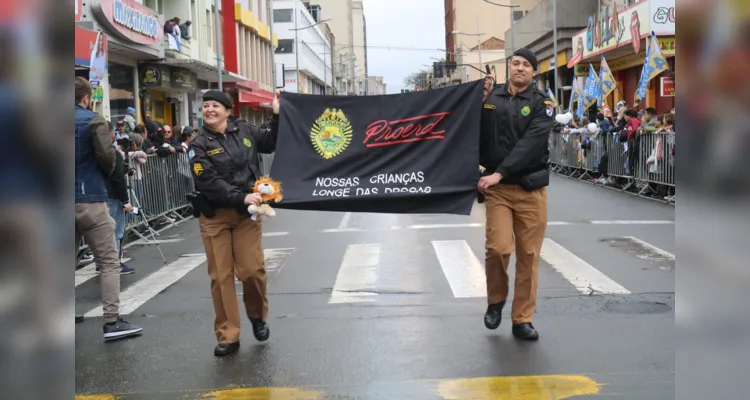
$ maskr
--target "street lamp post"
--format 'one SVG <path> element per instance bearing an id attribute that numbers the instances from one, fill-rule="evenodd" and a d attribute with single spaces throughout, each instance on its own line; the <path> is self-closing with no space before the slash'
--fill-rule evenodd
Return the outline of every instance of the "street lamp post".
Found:
<path id="1" fill-rule="evenodd" d="M 218 90 L 223 92 L 223 82 L 221 62 L 221 41 L 219 25 L 219 10 L 220 0 L 214 0 L 214 10 L 215 8 L 214 21 L 215 33 L 216 41 L 215 39 L 216 47 L 217 68 L 218 80 Z"/>

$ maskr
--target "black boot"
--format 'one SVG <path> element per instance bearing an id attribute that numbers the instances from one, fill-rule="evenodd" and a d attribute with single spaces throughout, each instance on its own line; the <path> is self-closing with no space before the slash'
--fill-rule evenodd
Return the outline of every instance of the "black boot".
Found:
<path id="1" fill-rule="evenodd" d="M 268 339 L 270 335 L 270 330 L 266 322 L 260 319 L 250 319 L 252 325 L 254 337 L 259 341 L 264 341 Z"/>
<path id="2" fill-rule="evenodd" d="M 240 346 L 240 342 L 238 341 L 234 343 L 222 343 L 217 345 L 214 351 L 214 355 L 218 357 L 229 355 L 235 353 L 239 350 Z"/>
<path id="3" fill-rule="evenodd" d="M 493 330 L 498 328 L 501 322 L 501 313 L 503 308 L 506 302 L 504 301 L 498 303 L 489 305 L 486 312 L 484 316 L 484 323 L 487 328 Z"/>
<path id="4" fill-rule="evenodd" d="M 531 323 L 523 323 L 519 324 L 514 324 L 512 327 L 512 334 L 517 338 L 524 340 L 534 341 L 538 340 L 539 336 L 538 332 L 536 330 Z"/>

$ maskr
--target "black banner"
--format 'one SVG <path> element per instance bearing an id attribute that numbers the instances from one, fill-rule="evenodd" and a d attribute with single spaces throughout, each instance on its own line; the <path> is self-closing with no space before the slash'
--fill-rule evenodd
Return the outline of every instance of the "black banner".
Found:
<path id="1" fill-rule="evenodd" d="M 482 107 L 481 102 L 484 81 L 479 81 L 435 90 L 378 96 L 331 96 L 284 93 L 280 96 L 281 113 L 278 140 L 270 177 L 283 183 L 284 198 L 275 208 L 309 210 L 384 213 L 433 213 L 469 215 L 476 196 L 476 185 L 479 178 L 479 126 Z"/>

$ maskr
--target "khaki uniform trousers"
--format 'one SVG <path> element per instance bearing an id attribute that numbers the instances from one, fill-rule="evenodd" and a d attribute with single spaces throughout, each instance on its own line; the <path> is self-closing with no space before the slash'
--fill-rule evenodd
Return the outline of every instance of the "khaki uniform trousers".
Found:
<path id="1" fill-rule="evenodd" d="M 268 311 L 268 304 L 266 288 L 267 280 L 262 243 L 262 224 L 260 215 L 255 222 L 250 216 L 242 215 L 235 209 L 217 209 L 212 219 L 201 215 L 199 219 L 200 229 L 207 257 L 208 272 L 211 282 L 211 291 L 215 312 L 215 321 L 214 328 L 218 343 L 233 343 L 238 341 L 240 336 L 240 316 L 235 287 L 235 274 L 242 283 L 243 300 L 247 317 L 266 320 Z"/>
<path id="2" fill-rule="evenodd" d="M 485 196 L 486 216 L 486 252 L 485 265 L 488 299 L 488 304 L 495 304 L 506 300 L 509 292 L 509 281 L 508 270 L 511 254 L 516 250 L 516 272 L 514 288 L 514 296 L 511 313 L 513 324 L 532 322 L 532 315 L 536 308 L 537 288 L 537 280 L 541 249 L 546 230 L 547 220 L 547 192 L 546 187 L 529 192 L 524 190 L 521 185 L 501 184 L 488 188 Z"/>

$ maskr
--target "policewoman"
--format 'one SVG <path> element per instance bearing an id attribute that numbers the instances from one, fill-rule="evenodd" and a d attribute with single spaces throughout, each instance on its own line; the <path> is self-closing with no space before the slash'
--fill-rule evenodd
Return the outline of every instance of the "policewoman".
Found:
<path id="1" fill-rule="evenodd" d="M 537 59 L 530 50 L 522 48 L 514 52 L 510 64 L 508 81 L 494 86 L 484 101 L 481 120 L 480 168 L 483 172 L 477 186 L 479 192 L 484 194 L 486 213 L 486 253 L 485 266 L 488 297 L 488 307 L 483 321 L 488 329 L 497 329 L 501 321 L 501 315 L 509 290 L 508 268 L 511 254 L 516 251 L 514 294 L 511 313 L 513 336 L 525 340 L 538 340 L 538 333 L 532 323 L 532 316 L 536 306 L 539 259 L 547 222 L 547 186 L 549 182 L 548 161 L 548 138 L 554 123 L 554 105 L 545 93 L 536 88 L 533 80 L 537 66 Z"/>
<path id="2" fill-rule="evenodd" d="M 270 331 L 266 321 L 268 310 L 266 273 L 262 243 L 262 222 L 260 218 L 252 219 L 247 210 L 248 205 L 260 205 L 260 195 L 251 191 L 260 174 L 258 153 L 272 153 L 275 149 L 278 131 L 279 104 L 277 95 L 273 101 L 273 116 L 267 129 L 261 129 L 241 119 L 229 117 L 233 106 L 229 97 L 222 92 L 213 90 L 203 94 L 202 113 L 204 124 L 189 145 L 189 155 L 196 193 L 191 199 L 194 206 L 194 215 L 200 212 L 199 223 L 206 254 L 215 314 L 214 328 L 218 344 L 214 351 L 215 356 L 229 355 L 238 351 L 240 343 L 240 317 L 235 288 L 235 275 L 242 282 L 243 300 L 246 313 L 250 320 L 255 338 L 260 341 L 269 339 Z"/>

